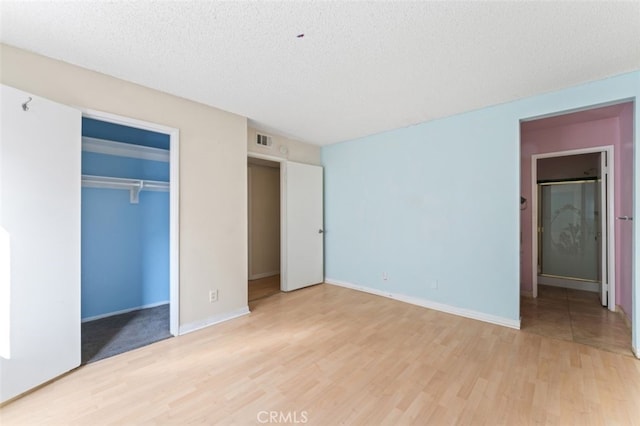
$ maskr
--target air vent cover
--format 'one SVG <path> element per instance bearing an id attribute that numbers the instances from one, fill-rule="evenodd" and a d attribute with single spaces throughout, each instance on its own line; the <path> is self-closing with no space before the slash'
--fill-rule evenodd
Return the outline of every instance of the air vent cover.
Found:
<path id="1" fill-rule="evenodd" d="M 264 147 L 270 148 L 272 145 L 272 137 L 270 136 L 265 135 L 261 134 L 257 134 L 257 139 L 256 141 L 257 145 Z"/>

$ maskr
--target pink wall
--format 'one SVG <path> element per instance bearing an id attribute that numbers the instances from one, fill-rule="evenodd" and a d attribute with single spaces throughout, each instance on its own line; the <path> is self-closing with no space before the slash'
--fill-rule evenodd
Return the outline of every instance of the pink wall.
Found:
<path id="1" fill-rule="evenodd" d="M 521 128 L 521 195 L 531 200 L 531 156 L 535 154 L 594 147 L 606 145 L 614 145 L 615 184 L 616 190 L 614 212 L 614 216 L 632 215 L 633 155 L 633 103 L 629 103 L 522 123 Z M 616 302 L 631 316 L 631 224 L 616 220 Z M 522 234 L 521 257 L 521 291 L 532 292 L 532 269 L 531 254 L 533 233 L 531 224 L 532 216 L 530 203 L 527 208 L 521 211 L 521 228 Z"/>
<path id="2" fill-rule="evenodd" d="M 616 177 L 621 182 L 616 188 L 616 216 L 633 216 L 633 167 L 634 107 L 633 103 L 627 103 L 619 116 L 620 136 L 620 175 L 616 172 Z M 629 221 L 616 220 L 615 226 L 616 232 L 616 256 L 617 264 L 616 273 L 617 291 L 616 303 L 623 308 L 627 316 L 631 319 L 632 311 L 632 233 L 633 222 Z"/>

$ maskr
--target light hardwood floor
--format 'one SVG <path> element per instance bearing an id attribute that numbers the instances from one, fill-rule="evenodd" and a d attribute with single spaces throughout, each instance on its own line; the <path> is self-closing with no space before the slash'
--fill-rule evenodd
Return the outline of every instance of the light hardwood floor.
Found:
<path id="1" fill-rule="evenodd" d="M 440 425 L 444 424 L 503 425 L 548 424 L 560 425 L 640 424 L 640 360 L 587 346 L 458 317 L 343 288 L 324 284 L 290 293 L 281 293 L 253 302 L 250 315 L 91 364 L 4 407 L 0 412 L 2 426 L 17 424 L 64 424 L 85 425 L 110 424 L 257 424 L 270 411 L 315 425 L 359 424 L 364 425 Z"/>

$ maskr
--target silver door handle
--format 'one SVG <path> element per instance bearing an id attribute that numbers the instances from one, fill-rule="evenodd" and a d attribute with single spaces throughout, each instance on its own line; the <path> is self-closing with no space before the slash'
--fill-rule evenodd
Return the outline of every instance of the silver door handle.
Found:
<path id="1" fill-rule="evenodd" d="M 319 234 L 323 234 L 324 230 L 323 232 L 323 229 L 319 229 L 318 232 Z"/>
<path id="2" fill-rule="evenodd" d="M 625 220 L 632 221 L 633 219 L 633 217 L 627 216 L 620 216 L 616 218 L 620 220 Z"/>

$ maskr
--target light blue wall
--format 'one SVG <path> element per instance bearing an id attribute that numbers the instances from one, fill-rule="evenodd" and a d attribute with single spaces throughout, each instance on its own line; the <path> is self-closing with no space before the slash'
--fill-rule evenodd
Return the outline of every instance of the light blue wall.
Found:
<path id="1" fill-rule="evenodd" d="M 169 192 L 140 192 L 139 204 L 130 204 L 129 191 L 112 189 L 82 188 L 82 278 L 82 319 L 90 317 L 161 302 L 169 300 Z M 134 159 L 83 152 L 82 173 L 87 174 L 168 181 L 169 163 Z"/>
<path id="2" fill-rule="evenodd" d="M 325 169 L 325 257 L 327 278 L 366 287 L 420 298 L 515 321 L 519 320 L 519 197 L 520 163 L 519 120 L 526 119 L 640 96 L 640 71 L 579 86 L 342 143 L 323 147 L 322 158 Z M 639 312 L 637 284 L 640 280 L 640 272 L 635 268 L 634 312 Z M 638 347 L 639 317 L 634 315 L 634 344 Z M 635 169 L 640 170 L 640 150 L 635 149 Z M 635 173 L 635 192 L 640 186 L 640 175 Z M 640 230 L 635 226 L 635 241 L 639 240 Z M 388 282 L 381 279 L 383 271 L 389 274 Z M 640 202 L 636 196 L 635 209 L 640 212 Z M 432 289 L 433 280 L 438 280 L 438 289 Z M 634 141 L 638 147 L 637 131 Z M 636 107 L 636 124 L 639 117 Z"/>

